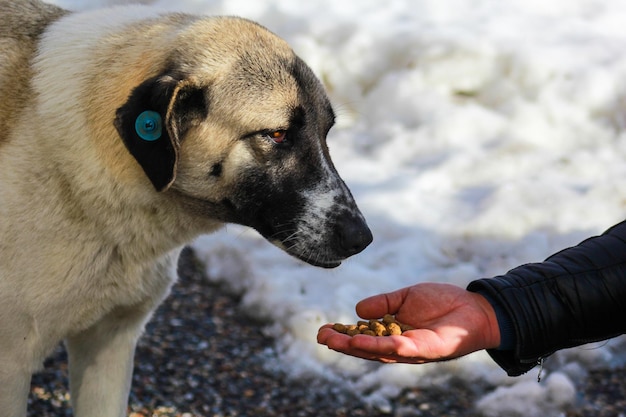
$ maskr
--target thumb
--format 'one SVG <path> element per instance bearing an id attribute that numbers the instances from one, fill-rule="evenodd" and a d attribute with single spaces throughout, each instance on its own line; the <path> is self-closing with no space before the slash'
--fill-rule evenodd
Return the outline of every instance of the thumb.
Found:
<path id="1" fill-rule="evenodd" d="M 374 319 L 382 317 L 386 314 L 396 314 L 404 302 L 405 299 L 408 292 L 408 288 L 405 288 L 391 292 L 375 295 L 364 299 L 358 302 L 356 306 L 356 311 L 358 316 L 365 319 Z"/>

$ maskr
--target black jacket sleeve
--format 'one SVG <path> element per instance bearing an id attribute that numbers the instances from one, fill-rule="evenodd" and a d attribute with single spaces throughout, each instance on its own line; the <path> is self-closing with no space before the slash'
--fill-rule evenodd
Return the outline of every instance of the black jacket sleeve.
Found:
<path id="1" fill-rule="evenodd" d="M 468 290 L 485 294 L 492 302 L 499 303 L 511 320 L 515 335 L 515 347 L 510 350 L 487 350 L 492 358 L 511 376 L 521 375 L 531 369 L 539 360 L 561 349 L 610 338 L 626 332 L 626 222 L 622 222 L 599 236 L 590 238 L 577 245 L 554 254 L 543 262 L 522 265 L 501 276 L 474 281 L 468 286 Z"/>

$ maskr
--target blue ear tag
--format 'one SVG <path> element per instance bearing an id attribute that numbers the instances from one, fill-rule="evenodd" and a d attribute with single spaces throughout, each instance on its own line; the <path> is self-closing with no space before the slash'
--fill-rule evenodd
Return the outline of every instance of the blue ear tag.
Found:
<path id="1" fill-rule="evenodd" d="M 162 119 L 159 113 L 152 111 L 143 111 L 137 118 L 135 122 L 135 129 L 140 138 L 146 141 L 157 141 L 162 135 Z"/>

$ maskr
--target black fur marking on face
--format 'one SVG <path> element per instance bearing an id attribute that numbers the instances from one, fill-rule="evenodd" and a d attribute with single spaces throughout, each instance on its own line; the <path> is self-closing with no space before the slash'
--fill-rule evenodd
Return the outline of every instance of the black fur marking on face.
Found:
<path id="1" fill-rule="evenodd" d="M 221 161 L 220 163 L 216 163 L 213 165 L 209 174 L 212 177 L 220 177 L 222 173 L 223 169 Z"/>
<path id="2" fill-rule="evenodd" d="M 306 119 L 305 111 L 302 105 L 297 105 L 292 109 L 290 119 L 290 129 L 300 129 L 304 127 Z"/>
<path id="3" fill-rule="evenodd" d="M 320 127 L 324 135 L 326 135 L 335 122 L 335 114 L 331 104 L 320 81 L 302 59 L 295 57 L 290 67 L 291 74 L 295 80 L 298 87 L 301 103 L 308 103 L 306 111 L 300 113 L 297 118 L 303 121 L 315 120 L 315 126 Z M 306 117 L 306 112 L 311 113 L 310 117 Z"/>

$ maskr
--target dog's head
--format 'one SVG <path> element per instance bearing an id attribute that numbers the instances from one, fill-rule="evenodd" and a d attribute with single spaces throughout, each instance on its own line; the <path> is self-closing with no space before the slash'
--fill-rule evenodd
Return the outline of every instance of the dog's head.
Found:
<path id="1" fill-rule="evenodd" d="M 322 86 L 310 69 L 282 40 L 255 23 L 235 18 L 196 19 L 177 35 L 176 45 L 162 71 L 134 88 L 126 103 L 117 110 L 115 125 L 122 139 L 158 192 L 171 194 L 187 212 L 252 227 L 267 239 L 295 257 L 317 266 L 336 267 L 344 259 L 361 251 L 371 242 L 372 236 L 348 189 L 332 164 L 326 142 L 327 133 L 334 123 L 334 113 Z"/>

